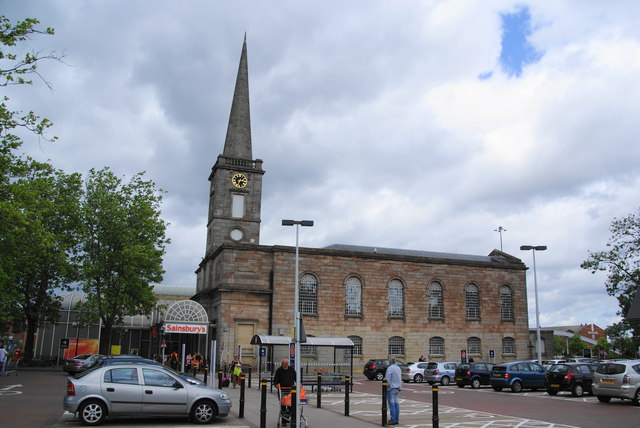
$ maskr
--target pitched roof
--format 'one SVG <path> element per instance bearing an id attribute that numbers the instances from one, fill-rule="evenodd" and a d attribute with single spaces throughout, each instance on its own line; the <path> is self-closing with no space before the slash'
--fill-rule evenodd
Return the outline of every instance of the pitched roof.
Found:
<path id="1" fill-rule="evenodd" d="M 371 254 L 392 255 L 419 257 L 443 259 L 458 260 L 481 262 L 491 262 L 496 260 L 491 256 L 487 256 L 460 254 L 450 253 L 415 250 L 398 249 L 390 248 L 350 245 L 340 244 L 334 244 L 323 248 L 331 251 L 332 250 L 345 251 L 367 253 Z"/>

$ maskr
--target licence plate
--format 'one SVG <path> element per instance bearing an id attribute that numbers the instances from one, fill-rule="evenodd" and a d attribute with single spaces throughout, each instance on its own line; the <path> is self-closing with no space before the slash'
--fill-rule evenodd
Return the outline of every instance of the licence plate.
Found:
<path id="1" fill-rule="evenodd" d="M 461 381 L 464 379 L 460 378 L 456 378 L 456 381 Z"/>
<path id="2" fill-rule="evenodd" d="M 498 373 L 496 373 L 492 376 L 497 377 L 502 377 L 502 374 Z"/>
<path id="3" fill-rule="evenodd" d="M 615 383 L 615 380 L 611 379 L 601 379 L 601 383 L 608 383 L 612 384 Z"/>
<path id="4" fill-rule="evenodd" d="M 553 388 L 558 388 L 561 386 L 558 384 L 551 384 L 550 386 Z"/>

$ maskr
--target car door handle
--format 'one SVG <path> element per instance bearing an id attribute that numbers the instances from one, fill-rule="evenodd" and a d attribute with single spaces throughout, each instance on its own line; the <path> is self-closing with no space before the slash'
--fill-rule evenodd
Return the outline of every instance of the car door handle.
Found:
<path id="1" fill-rule="evenodd" d="M 151 390 L 145 390 L 145 394 L 149 394 L 149 395 L 153 394 L 153 391 Z"/>
<path id="2" fill-rule="evenodd" d="M 115 390 L 114 388 L 108 387 L 110 388 L 106 388 L 107 392 L 114 392 Z"/>

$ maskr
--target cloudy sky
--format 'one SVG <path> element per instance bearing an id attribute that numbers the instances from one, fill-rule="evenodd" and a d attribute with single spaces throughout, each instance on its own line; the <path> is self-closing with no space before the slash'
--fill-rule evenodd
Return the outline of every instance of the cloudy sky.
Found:
<path id="1" fill-rule="evenodd" d="M 127 179 L 140 170 L 167 192 L 162 210 L 172 241 L 165 258 L 165 284 L 195 286 L 195 270 L 204 254 L 209 172 L 223 146 L 243 36 L 247 34 L 254 158 L 264 159 L 261 244 L 295 245 L 295 231 L 280 225 L 282 218 L 313 219 L 316 227 L 301 229 L 300 246 L 321 247 L 337 243 L 483 255 L 500 248 L 500 225 L 504 250 L 532 265 L 532 253 L 518 250 L 522 244 L 547 245 L 549 250 L 536 253 L 541 326 L 593 323 L 605 327 L 617 321 L 617 301 L 604 292 L 605 275 L 594 275 L 578 267 L 590 252 L 606 248 L 611 220 L 633 213 L 639 206 L 640 113 L 640 1 L 562 1 L 274 1 L 52 0 L 2 1 L 3 13 L 13 20 L 34 17 L 57 31 L 54 37 L 34 37 L 30 47 L 36 51 L 65 53 L 64 63 L 42 63 L 40 70 L 54 89 L 39 82 L 28 88 L 3 88 L 14 108 L 31 109 L 53 121 L 57 142 L 50 144 L 26 135 L 24 150 L 69 172 L 108 166 Z M 528 271 L 530 325 L 536 325 L 532 269 Z"/>

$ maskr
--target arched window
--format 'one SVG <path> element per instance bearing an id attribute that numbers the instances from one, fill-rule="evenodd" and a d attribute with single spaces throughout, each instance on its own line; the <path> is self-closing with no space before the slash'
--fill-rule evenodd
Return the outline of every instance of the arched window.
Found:
<path id="1" fill-rule="evenodd" d="M 513 302 L 512 289 L 507 285 L 501 286 L 499 291 L 500 301 L 500 310 L 501 320 L 513 320 L 514 318 Z"/>
<path id="2" fill-rule="evenodd" d="M 362 355 L 362 338 L 358 336 L 348 336 L 348 337 L 353 343 L 353 354 L 356 355 Z"/>
<path id="3" fill-rule="evenodd" d="M 479 289 L 476 284 L 467 284 L 465 287 L 466 311 L 466 319 L 480 319 L 480 312 Z"/>
<path id="4" fill-rule="evenodd" d="M 480 338 L 476 337 L 471 337 L 467 339 L 467 351 L 469 355 L 475 355 L 482 356 L 481 342 Z"/>
<path id="5" fill-rule="evenodd" d="M 360 279 L 354 276 L 350 276 L 345 282 L 345 315 L 362 315 L 362 307 L 361 290 L 362 288 Z"/>
<path id="6" fill-rule="evenodd" d="M 317 314 L 317 278 L 311 274 L 305 274 L 300 277 L 299 292 L 299 310 L 301 314 L 310 314 L 314 315 Z"/>
<path id="7" fill-rule="evenodd" d="M 443 288 L 441 283 L 435 281 L 428 284 L 428 311 L 430 319 L 441 319 L 444 317 L 443 306 Z"/>
<path id="8" fill-rule="evenodd" d="M 516 354 L 515 345 L 515 339 L 511 337 L 507 337 L 502 339 L 502 353 L 508 355 L 514 355 Z"/>
<path id="9" fill-rule="evenodd" d="M 400 317 L 404 316 L 404 289 L 403 284 L 399 279 L 394 279 L 389 282 L 388 287 L 388 315 L 391 317 Z"/>
<path id="10" fill-rule="evenodd" d="M 388 344 L 388 354 L 391 356 L 397 356 L 405 354 L 405 341 L 403 337 L 394 336 L 389 339 Z"/>
<path id="11" fill-rule="evenodd" d="M 429 339 L 429 355 L 435 356 L 444 355 L 445 355 L 444 339 L 440 337 L 433 337 Z"/>

